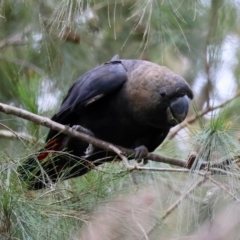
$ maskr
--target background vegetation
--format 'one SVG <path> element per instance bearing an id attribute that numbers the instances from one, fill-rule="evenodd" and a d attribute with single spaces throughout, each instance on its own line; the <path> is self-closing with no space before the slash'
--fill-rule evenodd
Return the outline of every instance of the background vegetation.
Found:
<path id="1" fill-rule="evenodd" d="M 174 166 L 150 162 L 147 167 L 158 167 L 159 171 L 141 171 L 128 172 L 121 163 L 106 164 L 82 177 L 59 183 L 51 188 L 40 191 L 27 191 L 24 185 L 19 181 L 16 167 L 32 153 L 39 151 L 44 142 L 48 129 L 0 112 L 0 239 L 158 239 L 238 239 L 240 233 L 237 227 L 240 221 L 239 170 L 238 163 L 240 147 L 239 142 L 239 129 L 240 37 L 240 2 L 236 0 L 96 0 L 47 0 L 43 1 L 25 0 L 0 0 L 0 102 L 19 107 L 40 115 L 50 117 L 56 112 L 62 99 L 71 85 L 81 74 L 102 63 L 110 60 L 112 56 L 118 53 L 123 58 L 140 58 L 164 65 L 185 78 L 193 88 L 195 95 L 194 103 L 187 120 L 182 129 L 178 127 L 172 130 L 167 140 L 158 148 L 157 152 L 169 156 L 181 158 L 185 160 L 195 158 L 193 172 L 172 172 Z M 210 163 L 208 169 L 199 171 L 202 162 Z M 170 169 L 160 171 L 162 167 Z"/>

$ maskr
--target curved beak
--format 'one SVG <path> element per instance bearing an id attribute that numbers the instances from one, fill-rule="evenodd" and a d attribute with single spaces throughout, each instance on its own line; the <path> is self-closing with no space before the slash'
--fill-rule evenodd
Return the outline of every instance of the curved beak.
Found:
<path id="1" fill-rule="evenodd" d="M 176 125 L 182 122 L 186 117 L 188 112 L 189 106 L 189 99 L 185 94 L 185 96 L 178 98 L 174 101 L 172 102 L 170 106 L 167 110 L 167 113 L 168 121 L 170 124 L 175 126 Z"/>

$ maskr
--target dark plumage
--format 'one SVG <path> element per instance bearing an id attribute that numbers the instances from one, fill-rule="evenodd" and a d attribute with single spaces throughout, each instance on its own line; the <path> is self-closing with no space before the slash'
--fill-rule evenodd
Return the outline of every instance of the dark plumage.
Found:
<path id="1" fill-rule="evenodd" d="M 137 60 L 120 60 L 116 55 L 112 60 L 87 72 L 76 81 L 70 89 L 61 106 L 57 114 L 53 116 L 53 120 L 62 124 L 71 126 L 80 125 L 91 132 L 98 138 L 126 148 L 131 148 L 136 150 L 135 158 L 139 159 L 145 157 L 148 151 L 152 152 L 162 143 L 171 128 L 184 120 L 187 114 L 189 106 L 189 99 L 193 99 L 193 94 L 187 82 L 181 77 L 175 74 L 165 67 L 147 61 Z M 45 148 L 49 150 L 60 151 L 64 149 L 71 154 L 78 157 L 69 158 L 69 154 L 50 158 L 48 153 L 43 150 L 41 154 L 34 158 L 29 159 L 19 167 L 20 174 L 24 180 L 29 180 L 31 188 L 38 189 L 43 187 L 50 182 L 55 182 L 57 178 L 61 177 L 65 179 L 82 175 L 89 171 L 92 162 L 98 159 L 103 158 L 112 153 L 107 153 L 100 149 L 94 148 L 92 153 L 88 156 L 85 154 L 88 144 L 77 139 L 71 138 L 63 134 L 50 130 L 46 140 L 48 143 Z M 43 172 L 35 167 L 42 164 L 48 175 L 41 175 Z M 80 160 L 79 157 L 86 158 L 90 161 Z M 98 161 L 93 164 L 97 165 L 103 163 Z M 104 160 L 109 161 L 114 158 Z M 32 177 L 37 175 L 37 179 Z"/>

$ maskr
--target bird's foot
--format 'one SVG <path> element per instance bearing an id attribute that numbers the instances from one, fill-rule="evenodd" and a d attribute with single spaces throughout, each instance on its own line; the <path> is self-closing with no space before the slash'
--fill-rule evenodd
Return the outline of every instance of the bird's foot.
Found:
<path id="1" fill-rule="evenodd" d="M 148 162 L 148 160 L 146 159 L 139 159 L 135 161 L 137 161 L 136 167 L 137 166 L 143 166 L 147 164 Z"/>
<path id="2" fill-rule="evenodd" d="M 139 165 L 144 165 L 148 163 L 148 160 L 146 158 L 148 154 L 149 153 L 147 148 L 143 145 L 141 146 L 140 146 L 134 149 L 135 153 L 134 156 L 136 160 Z"/>
<path id="3" fill-rule="evenodd" d="M 81 132 L 89 135 L 93 137 L 94 137 L 94 135 L 92 131 L 86 128 L 81 126 L 82 125 L 73 125 L 72 128 L 73 129 L 79 132 Z"/>

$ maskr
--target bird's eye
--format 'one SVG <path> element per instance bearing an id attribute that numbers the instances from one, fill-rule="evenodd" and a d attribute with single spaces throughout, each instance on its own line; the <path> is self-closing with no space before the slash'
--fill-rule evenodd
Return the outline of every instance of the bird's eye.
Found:
<path id="1" fill-rule="evenodd" d="M 166 96 L 166 91 L 161 91 L 160 94 L 163 98 L 164 97 Z"/>

